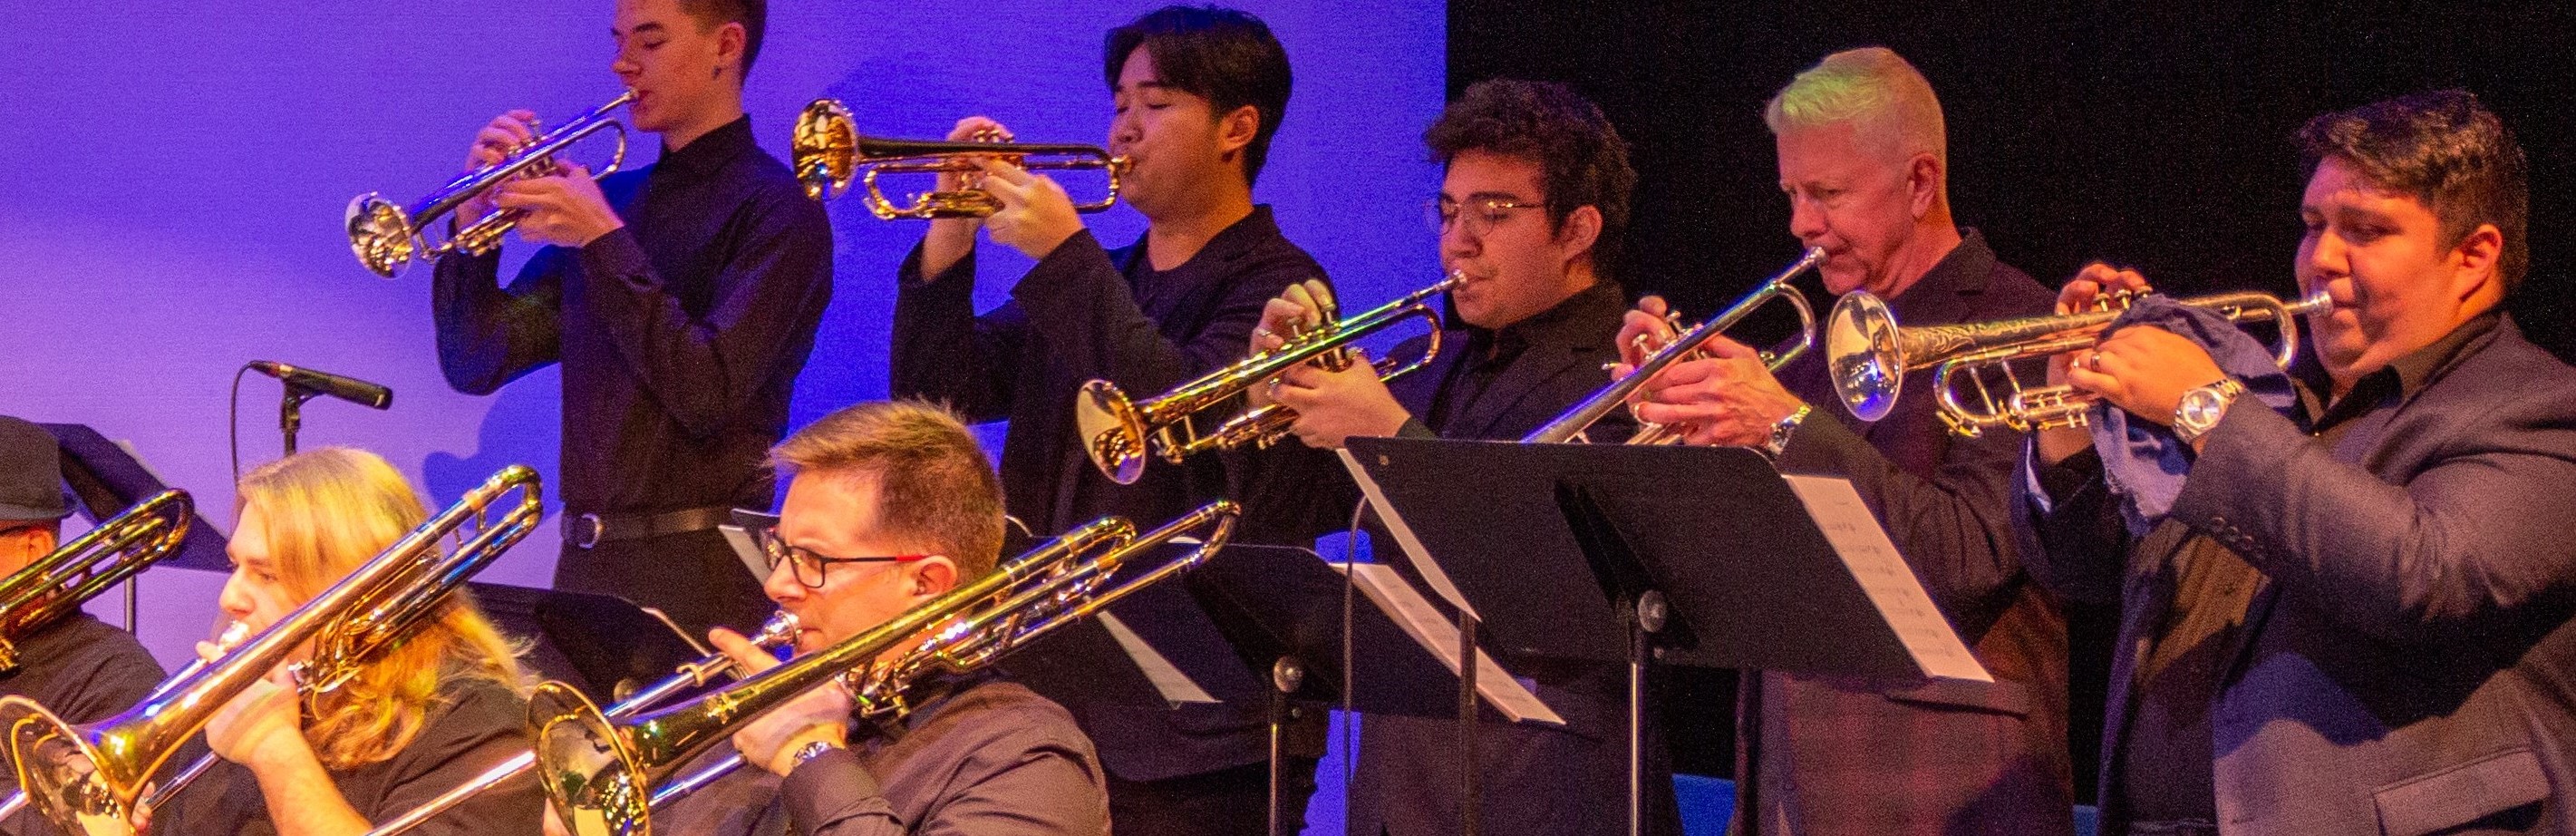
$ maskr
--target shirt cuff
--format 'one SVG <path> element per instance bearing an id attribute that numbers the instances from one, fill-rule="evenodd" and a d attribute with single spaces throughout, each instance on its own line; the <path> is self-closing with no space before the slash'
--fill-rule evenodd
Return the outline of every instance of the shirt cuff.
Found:
<path id="1" fill-rule="evenodd" d="M 2091 448 L 2084 449 L 2053 466 L 2044 466 L 2039 463 L 2035 435 L 2026 441 L 2020 470 L 2026 492 L 2032 504 L 2041 515 L 2054 514 L 2054 506 L 2076 493 L 2102 469 L 2098 452 Z"/>
<path id="2" fill-rule="evenodd" d="M 971 284 L 976 268 L 976 256 L 974 250 L 970 248 L 966 255 L 935 276 L 923 275 L 924 244 L 917 242 L 899 268 L 898 283 L 899 288 L 913 288 L 962 282 Z"/>
<path id="3" fill-rule="evenodd" d="M 642 249 L 630 226 L 621 226 L 583 246 L 578 250 L 585 278 L 611 278 L 631 284 L 649 274 L 649 258 Z"/>
<path id="4" fill-rule="evenodd" d="M 783 805 L 800 833 L 820 833 L 835 822 L 873 812 L 892 813 L 877 779 L 860 761 L 856 753 L 847 748 L 835 748 L 796 765 L 782 781 L 780 789 Z"/>

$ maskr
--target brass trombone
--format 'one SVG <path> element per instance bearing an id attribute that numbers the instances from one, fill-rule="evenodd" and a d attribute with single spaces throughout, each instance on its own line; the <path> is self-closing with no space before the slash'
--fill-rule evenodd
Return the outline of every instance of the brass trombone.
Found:
<path id="1" fill-rule="evenodd" d="M 407 209 L 372 192 L 355 198 L 347 207 L 344 220 L 353 253 L 363 265 L 383 278 L 394 278 L 416 258 L 434 258 L 454 251 L 477 255 L 491 253 L 524 213 L 500 209 L 460 227 L 433 245 L 426 236 L 435 223 L 478 196 L 516 178 L 554 175 L 567 170 L 557 158 L 572 145 L 602 131 L 614 131 L 615 148 L 608 164 L 591 175 L 601 178 L 620 169 L 627 149 L 627 129 L 611 114 L 635 101 L 637 94 L 630 89 L 608 103 L 518 147 L 501 161 L 459 175 Z"/>
<path id="2" fill-rule="evenodd" d="M 1094 465 L 1117 484 L 1132 484 L 1141 476 L 1149 451 L 1174 464 L 1211 449 L 1235 450 L 1247 445 L 1265 448 L 1284 436 L 1297 417 L 1292 410 L 1273 404 L 1237 415 L 1203 437 L 1194 430 L 1193 417 L 1230 400 L 1254 386 L 1311 360 L 1337 371 L 1349 368 L 1349 344 L 1403 322 L 1420 318 L 1429 328 L 1424 355 L 1408 364 L 1395 365 L 1390 357 L 1375 363 L 1380 379 L 1392 381 L 1427 365 L 1440 352 L 1441 320 L 1429 301 L 1465 281 L 1463 273 L 1453 272 L 1439 282 L 1347 320 L 1338 319 L 1328 300 L 1320 316 L 1322 324 L 1288 336 L 1284 346 L 1237 362 L 1144 401 L 1134 402 L 1110 380 L 1093 380 L 1085 384 L 1076 402 L 1077 430 Z"/>
<path id="3" fill-rule="evenodd" d="M 98 723 L 75 727 L 26 697 L 0 698 L 0 727 L 9 730 L 5 755 L 31 802 L 65 832 L 95 835 L 136 833 L 132 823 L 147 780 L 184 741 L 201 730 L 216 712 L 310 640 L 316 650 L 310 659 L 292 666 L 299 693 L 306 698 L 344 684 L 368 655 L 385 648 L 438 613 L 448 594 L 535 527 L 542 511 L 537 473 L 517 465 L 506 468 L 324 592 L 211 663 L 194 667 L 164 683 L 135 708 Z M 476 530 L 452 553 L 442 553 L 437 541 L 472 526 Z M 485 514 L 513 490 L 519 497 L 497 521 Z M 166 785 L 154 791 L 153 799 L 167 799 L 177 788 Z"/>
<path id="4" fill-rule="evenodd" d="M 2096 300 L 2094 311 L 1937 326 L 1900 326 L 1885 302 L 1864 290 L 1845 295 L 1834 308 L 1826 332 L 1827 355 L 1837 395 L 1855 416 L 1869 422 L 1881 419 L 1895 406 L 1906 373 L 1938 367 L 1933 380 L 1941 417 L 1954 433 L 1972 438 L 1997 427 L 2018 431 L 2087 426 L 2093 398 L 2066 386 L 2024 387 L 2007 364 L 2090 347 L 2100 342 L 2099 332 L 2134 302 L 2134 294 L 2113 293 Z M 2272 359 L 2284 369 L 2295 359 L 2299 334 L 2297 318 L 2329 310 L 2332 301 L 2322 291 L 2291 302 L 2260 292 L 2223 293 L 2178 300 L 2179 304 L 2211 311 L 2235 323 L 2275 322 L 2281 332 Z M 1985 379 L 1998 372 L 2004 379 L 1999 393 Z M 1974 404 L 1962 399 L 1973 393 Z"/>
<path id="5" fill-rule="evenodd" d="M 820 686 L 846 688 L 862 717 L 897 719 L 911 710 L 911 689 L 927 675 L 976 669 L 1048 632 L 1105 608 L 1126 595 L 1199 564 L 1228 540 L 1240 508 L 1221 499 L 1139 537 L 1124 519 L 1105 518 L 1050 541 L 993 572 L 824 650 L 802 656 L 689 703 L 611 723 L 577 691 L 555 682 L 539 687 L 529 713 L 537 735 L 540 772 L 552 807 L 576 836 L 650 836 L 652 809 L 704 781 L 671 781 L 677 771 L 768 710 Z M 1109 581 L 1140 554 L 1195 532 L 1198 548 L 1113 587 Z"/>
<path id="6" fill-rule="evenodd" d="M 983 173 L 972 158 L 988 156 L 1029 170 L 1103 170 L 1107 175 L 1106 195 L 1092 202 L 1076 203 L 1077 212 L 1101 212 L 1116 205 L 1127 158 L 1113 156 L 1098 146 L 1074 144 L 1013 144 L 983 141 L 924 141 L 877 138 L 859 134 L 849 109 L 836 99 L 822 98 L 809 103 L 796 120 L 791 146 L 793 168 L 810 198 L 826 200 L 845 194 L 855 180 L 864 186 L 866 206 L 880 219 L 982 218 L 1002 208 L 997 198 L 975 187 Z M 910 204 L 898 206 L 881 191 L 877 177 L 886 174 L 962 174 L 968 179 L 966 188 L 914 193 Z"/>
<path id="7" fill-rule="evenodd" d="M 1587 431 L 1605 416 L 1628 404 L 1636 391 L 1667 367 L 1675 363 L 1705 356 L 1701 346 L 1775 299 L 1788 301 L 1801 321 L 1796 343 L 1782 352 L 1763 352 L 1766 366 L 1775 371 L 1807 351 L 1814 344 L 1815 319 L 1811 305 L 1789 282 L 1824 259 L 1822 248 L 1808 248 L 1801 258 L 1764 282 L 1720 314 L 1666 342 L 1644 356 L 1631 374 L 1607 385 L 1520 440 L 1524 443 L 1587 443 Z M 1681 441 L 1687 429 L 1643 422 L 1625 444 L 1672 444 Z"/>
<path id="8" fill-rule="evenodd" d="M 59 619 L 79 611 L 83 603 L 130 578 L 177 549 L 185 539 L 193 516 L 193 502 L 183 490 L 165 490 L 98 524 L 91 530 L 0 581 L 0 673 L 17 669 L 20 659 L 16 644 Z"/>

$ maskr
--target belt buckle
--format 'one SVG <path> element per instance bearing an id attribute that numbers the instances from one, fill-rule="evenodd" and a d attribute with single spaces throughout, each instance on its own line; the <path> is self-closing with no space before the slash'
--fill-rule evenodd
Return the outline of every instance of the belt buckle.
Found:
<path id="1" fill-rule="evenodd" d="M 604 524 L 598 515 L 591 513 L 583 513 L 566 520 L 566 529 L 567 539 L 577 548 L 585 550 L 593 549 L 600 541 L 604 533 Z"/>

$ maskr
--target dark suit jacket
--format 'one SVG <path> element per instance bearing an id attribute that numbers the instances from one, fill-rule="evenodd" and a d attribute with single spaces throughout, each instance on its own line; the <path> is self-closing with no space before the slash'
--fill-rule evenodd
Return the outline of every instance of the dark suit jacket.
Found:
<path id="1" fill-rule="evenodd" d="M 2072 831 L 2071 769 L 2066 748 L 2066 625 L 2052 597 L 2030 581 L 2017 562 L 2007 504 L 2023 441 L 2018 434 L 1995 432 L 1973 441 L 1950 434 L 1937 416 L 1930 371 L 1908 375 L 1892 414 L 1873 424 L 1861 423 L 1839 404 L 1819 349 L 1782 368 L 1780 382 L 1815 408 L 1777 462 L 1781 470 L 1848 477 L 1964 641 L 1998 680 L 1992 687 L 1946 682 L 1911 688 L 1774 675 L 1765 676 L 1764 801 L 1803 834 L 2060 834 Z M 1890 304 L 1902 325 L 1948 324 L 2047 313 L 2055 296 L 2018 269 L 1999 263 L 1978 232 L 1966 230 L 1963 243 Z"/>
<path id="2" fill-rule="evenodd" d="M 1538 696 L 1568 721 L 1563 729 L 1491 722 L 1480 727 L 1478 743 L 1481 832 L 1500 834 L 1625 834 L 1627 764 L 1624 666 L 1562 663 L 1501 654 L 1497 660 L 1517 674 L 1538 680 Z M 1423 425 L 1472 341 L 1469 330 L 1455 326 L 1443 332 L 1444 353 L 1423 370 L 1389 385 L 1396 399 L 1417 417 L 1404 434 L 1467 439 L 1518 439 L 1609 382 L 1601 364 L 1618 359 L 1613 343 L 1626 304 L 1620 287 L 1605 281 L 1533 319 L 1550 321 L 1526 332 L 1527 345 L 1466 409 L 1448 409 L 1440 427 Z M 1372 715 L 1363 718 L 1359 765 L 1349 784 L 1347 832 L 1356 836 L 1418 836 L 1455 832 L 1459 819 L 1455 720 Z M 1266 452 L 1239 458 L 1247 515 L 1236 537 L 1246 542 L 1307 544 L 1321 535 L 1344 531 L 1362 495 L 1336 457 L 1289 440 Z M 1649 728 L 1645 833 L 1676 834 L 1680 830 L 1664 746 Z M 1410 566 L 1384 537 L 1376 558 L 1412 577 Z M 1395 347 L 1390 357 L 1418 357 L 1425 341 L 1417 339 Z M 1595 438 L 1624 437 L 1622 411 Z"/>
<path id="3" fill-rule="evenodd" d="M 1155 458 L 1135 485 L 1117 486 L 1091 465 L 1073 422 L 1076 392 L 1089 379 L 1109 379 L 1134 399 L 1148 398 L 1241 358 L 1264 304 L 1296 282 L 1325 277 L 1317 262 L 1281 235 L 1265 205 L 1210 240 L 1192 259 L 1171 270 L 1152 274 L 1143 242 L 1107 251 L 1085 230 L 1060 245 L 1014 285 L 1010 302 L 979 316 L 974 313 L 972 257 L 925 281 L 917 248 L 903 267 L 891 351 L 891 393 L 946 402 L 973 421 L 1010 420 L 1000 467 L 1007 508 L 1043 538 L 1114 513 L 1148 529 L 1217 497 L 1224 486 L 1222 467 L 1212 456 L 1175 466 Z M 1268 756 L 1267 730 L 1259 709 L 1194 705 L 1172 712 L 1089 706 L 1075 709 L 1112 774 L 1131 781 L 1157 780 L 1264 762 Z M 1320 757 L 1323 732 L 1319 720 L 1301 729 L 1295 752 Z"/>
<path id="4" fill-rule="evenodd" d="M 2508 318 L 2470 342 L 2418 387 L 2375 404 L 2330 445 L 2309 436 L 2299 421 L 2241 399 L 2208 437 L 2168 520 L 2134 543 L 2123 565 L 2097 558 L 2088 544 L 2128 540 L 2099 481 L 2064 496 L 2047 516 L 2023 516 L 2032 571 L 2072 595 L 2121 596 L 2124 607 L 2105 734 L 2104 799 L 2117 798 L 2110 763 L 2128 719 L 2139 655 L 2165 611 L 2154 578 L 2195 537 L 2215 538 L 2261 574 L 2211 710 L 2216 801 L 2222 832 L 2274 834 L 2576 833 L 2576 580 L 2576 550 L 2566 538 L 2576 499 L 2576 372 L 2525 340 Z"/>

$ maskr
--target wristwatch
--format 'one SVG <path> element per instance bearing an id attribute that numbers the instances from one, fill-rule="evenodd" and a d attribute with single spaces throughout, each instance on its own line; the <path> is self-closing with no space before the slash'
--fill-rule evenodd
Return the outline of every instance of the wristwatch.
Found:
<path id="1" fill-rule="evenodd" d="M 2224 378 L 2217 382 L 2186 391 L 2181 398 L 2172 422 L 2172 429 L 2180 440 L 2188 445 L 2216 427 L 2232 402 L 2246 391 L 2244 386 L 2233 378 Z"/>
<path id="2" fill-rule="evenodd" d="M 1795 431 L 1812 410 L 1810 406 L 1801 404 L 1794 412 L 1774 423 L 1770 429 L 1770 434 L 1762 449 L 1768 457 L 1775 459 L 1783 454 Z"/>
<path id="3" fill-rule="evenodd" d="M 799 767 L 813 759 L 819 757 L 825 753 L 842 747 L 835 745 L 828 741 L 816 740 L 808 743 L 796 750 L 793 754 L 790 770 Z"/>

